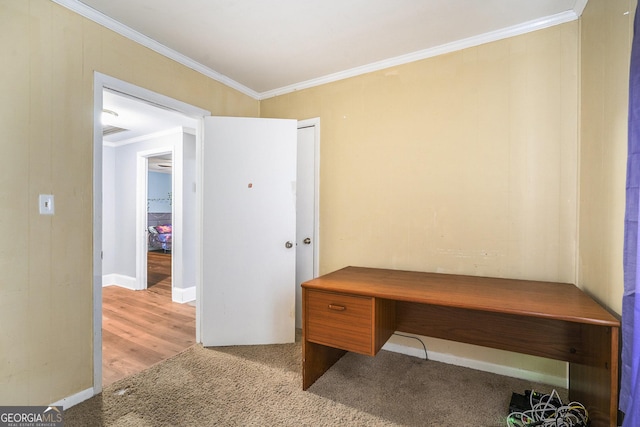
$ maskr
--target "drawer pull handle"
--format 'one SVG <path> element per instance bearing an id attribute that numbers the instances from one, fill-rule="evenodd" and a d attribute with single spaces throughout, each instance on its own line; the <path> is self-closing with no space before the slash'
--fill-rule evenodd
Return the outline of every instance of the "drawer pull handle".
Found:
<path id="1" fill-rule="evenodd" d="M 333 304 L 329 304 L 328 307 L 330 310 L 339 311 L 345 311 L 346 309 L 346 307 L 344 306 Z"/>

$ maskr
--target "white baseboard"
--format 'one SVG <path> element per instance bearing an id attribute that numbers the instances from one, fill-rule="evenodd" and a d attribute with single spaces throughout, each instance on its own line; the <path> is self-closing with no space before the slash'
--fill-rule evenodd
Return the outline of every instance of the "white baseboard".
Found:
<path id="1" fill-rule="evenodd" d="M 172 301 L 179 303 L 186 303 L 191 301 L 195 301 L 196 297 L 196 286 L 185 288 L 172 288 Z"/>
<path id="2" fill-rule="evenodd" d="M 466 358 L 444 353 L 440 353 L 432 351 L 427 351 L 428 359 L 457 366 L 465 367 L 477 370 L 520 379 L 547 384 L 559 388 L 568 388 L 568 378 L 542 374 L 540 372 L 517 368 Z M 381 349 L 424 359 L 425 355 L 424 349 L 412 347 L 394 343 L 387 342 Z"/>
<path id="3" fill-rule="evenodd" d="M 103 287 L 115 285 L 128 289 L 134 290 L 138 290 L 136 278 L 134 277 L 118 274 L 108 274 L 102 276 L 102 285 Z"/>
<path id="4" fill-rule="evenodd" d="M 50 406 L 63 406 L 64 411 L 65 410 L 90 398 L 94 396 L 94 388 L 89 388 L 70 396 L 69 396 L 51 404 Z"/>

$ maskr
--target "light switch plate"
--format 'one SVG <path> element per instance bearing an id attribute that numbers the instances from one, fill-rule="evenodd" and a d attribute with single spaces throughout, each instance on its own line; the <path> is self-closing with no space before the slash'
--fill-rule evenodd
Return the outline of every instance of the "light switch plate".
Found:
<path id="1" fill-rule="evenodd" d="M 54 195 L 39 194 L 39 213 L 42 215 L 54 215 Z"/>

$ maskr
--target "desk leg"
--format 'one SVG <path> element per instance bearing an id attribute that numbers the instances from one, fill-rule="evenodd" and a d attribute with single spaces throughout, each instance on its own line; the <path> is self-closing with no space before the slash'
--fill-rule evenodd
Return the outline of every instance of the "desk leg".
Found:
<path id="1" fill-rule="evenodd" d="M 302 347 L 302 364 L 303 390 L 307 389 L 334 364 L 346 353 L 346 351 L 310 342 L 303 339 Z"/>
<path id="2" fill-rule="evenodd" d="M 569 399 L 583 403 L 587 407 L 593 427 L 608 426 L 617 426 L 618 388 L 619 368 L 618 364 L 619 352 L 619 328 L 588 325 L 582 325 L 581 333 L 583 342 L 589 346 L 589 360 L 578 363 L 574 362 L 569 364 Z"/>

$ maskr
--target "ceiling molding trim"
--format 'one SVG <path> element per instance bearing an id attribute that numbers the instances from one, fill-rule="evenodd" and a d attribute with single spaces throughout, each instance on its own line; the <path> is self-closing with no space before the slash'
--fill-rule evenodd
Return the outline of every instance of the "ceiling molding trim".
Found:
<path id="1" fill-rule="evenodd" d="M 380 70 L 417 61 L 499 40 L 516 36 L 577 20 L 579 16 L 575 10 L 571 10 L 539 19 L 530 21 L 510 27 L 490 32 L 416 52 L 384 60 L 317 78 L 276 89 L 260 93 L 259 99 L 262 100 L 313 87 Z M 588 0 L 578 0 L 578 3 L 586 2 Z"/>
<path id="2" fill-rule="evenodd" d="M 577 17 L 580 17 L 582 14 L 587 4 L 588 0 L 576 0 L 576 4 L 574 6 L 574 13 L 575 11 Z"/>
<path id="3" fill-rule="evenodd" d="M 368 73 L 421 60 L 503 39 L 520 35 L 576 20 L 580 17 L 589 0 L 576 0 L 574 9 L 557 14 L 461 40 L 358 67 L 260 93 L 249 88 L 222 74 L 217 72 L 182 54 L 120 23 L 77 0 L 50 0 L 162 55 L 236 90 L 256 100 L 262 100 Z"/>
<path id="4" fill-rule="evenodd" d="M 50 0 L 125 37 L 181 64 L 255 99 L 259 100 L 260 94 L 228 77 L 215 71 L 184 55 L 146 36 L 86 5 L 77 0 Z"/>

